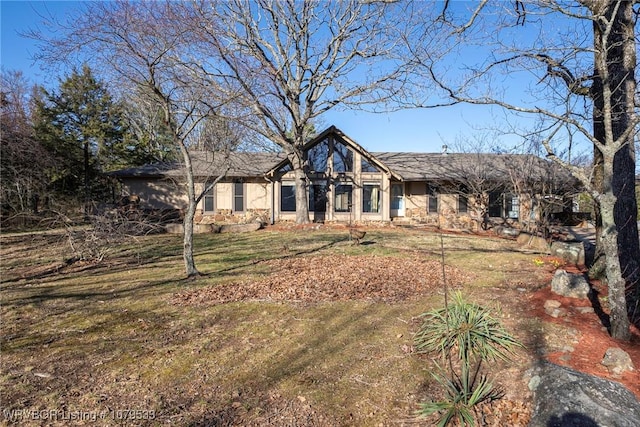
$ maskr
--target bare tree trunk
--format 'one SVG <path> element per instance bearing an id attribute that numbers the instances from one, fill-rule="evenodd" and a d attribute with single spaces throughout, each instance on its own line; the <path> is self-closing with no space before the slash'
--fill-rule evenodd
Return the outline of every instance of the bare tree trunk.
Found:
<path id="1" fill-rule="evenodd" d="M 296 212 L 296 224 L 308 224 L 310 220 L 307 195 L 307 176 L 305 168 L 303 153 L 302 149 L 294 149 L 294 153 L 290 157 L 295 179 L 295 190 Z"/>
<path id="2" fill-rule="evenodd" d="M 84 178 L 84 207 L 83 211 L 84 215 L 84 220 L 87 221 L 89 220 L 89 216 L 90 208 L 89 210 L 91 196 L 90 193 L 90 185 L 89 162 L 89 143 L 85 139 L 83 147 L 83 156 Z"/>
<path id="3" fill-rule="evenodd" d="M 605 195 L 608 189 L 606 183 L 610 177 L 611 189 L 614 199 L 612 223 L 606 224 L 604 217 L 610 213 L 605 211 L 608 207 L 606 202 L 599 205 L 601 223 L 597 223 L 597 245 L 596 254 L 603 253 L 609 255 L 605 262 L 605 270 L 610 286 L 618 282 L 617 278 L 609 276 L 610 272 L 618 275 L 617 269 L 611 270 L 612 256 L 619 259 L 619 269 L 623 279 L 616 286 L 622 286 L 623 294 L 628 282 L 630 290 L 627 294 L 628 314 L 635 318 L 640 315 L 637 310 L 640 299 L 640 246 L 637 225 L 637 203 L 635 193 L 635 158 L 634 133 L 629 134 L 626 141 L 620 141 L 634 119 L 636 82 L 634 73 L 636 65 L 633 7 L 632 2 L 602 2 L 602 14 L 613 25 L 609 28 L 599 21 L 594 21 L 595 73 L 592 91 L 594 105 L 594 137 L 604 145 L 615 145 L 621 147 L 617 152 L 603 153 L 597 148 L 594 149 L 595 182 L 596 190 Z M 608 226 L 616 227 L 616 247 L 607 242 L 610 232 Z M 612 156 L 612 171 L 606 170 L 607 156 Z"/>
<path id="4" fill-rule="evenodd" d="M 183 236 L 183 256 L 187 277 L 193 277 L 201 275 L 196 267 L 193 249 L 194 248 L 193 241 L 194 220 L 196 211 L 196 203 L 195 186 L 192 163 L 190 155 L 183 142 L 179 144 L 185 165 L 185 175 L 187 183 L 188 204 L 184 215 L 183 224 L 184 233 Z"/>
<path id="5" fill-rule="evenodd" d="M 595 240 L 596 244 L 594 258 L 589 273 L 592 278 L 599 278 L 606 275 L 605 268 L 606 255 L 604 249 L 602 241 L 602 220 L 599 206 L 597 202 L 594 205 Z M 603 163 L 604 159 L 602 152 L 598 148 L 594 146 L 594 151 L 592 184 L 598 193 L 604 193 Z M 599 132 L 604 138 L 604 130 L 601 122 L 594 120 L 594 136 L 597 136 Z M 600 84 L 598 78 L 594 82 L 594 90 L 596 84 Z M 600 91 L 602 90 L 600 86 Z"/>
<path id="6" fill-rule="evenodd" d="M 606 259 L 605 269 L 607 278 L 609 302 L 610 306 L 610 319 L 611 329 L 610 334 L 614 338 L 626 341 L 630 340 L 630 324 L 627 312 L 627 307 L 625 291 L 625 279 L 623 278 L 620 260 L 618 256 L 608 256 Z M 602 221 L 602 231 L 601 240 L 605 253 L 610 254 L 614 254 L 618 249 L 618 233 L 614 218 L 616 198 L 610 190 L 600 197 L 600 210 Z"/>

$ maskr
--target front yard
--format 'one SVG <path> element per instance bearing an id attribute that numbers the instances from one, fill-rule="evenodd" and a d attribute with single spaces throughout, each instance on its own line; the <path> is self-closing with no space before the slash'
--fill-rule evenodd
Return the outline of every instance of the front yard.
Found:
<path id="1" fill-rule="evenodd" d="M 205 276 L 192 281 L 184 280 L 180 236 L 160 235 L 133 239 L 126 245 L 114 247 L 101 264 L 62 263 L 69 256 L 64 235 L 46 234 L 1 236 L 1 390 L 2 421 L 54 425 L 308 425 L 329 426 L 416 425 L 414 414 L 419 402 L 436 397 L 440 390 L 429 375 L 435 368 L 430 358 L 413 353 L 412 339 L 422 312 L 444 304 L 440 245 L 444 246 L 448 290 L 459 289 L 471 300 L 496 309 L 495 314 L 525 346 L 510 362 L 492 367 L 492 374 L 506 390 L 506 398 L 497 403 L 488 422 L 526 425 L 531 405 L 524 375 L 539 353 L 547 323 L 527 315 L 533 292 L 548 284 L 550 269 L 533 262 L 537 255 L 519 248 L 513 241 L 488 237 L 445 234 L 416 230 L 390 228 L 369 230 L 361 245 L 351 245 L 346 229 L 292 230 L 265 229 L 254 233 L 197 235 L 195 241 L 197 266 Z"/>

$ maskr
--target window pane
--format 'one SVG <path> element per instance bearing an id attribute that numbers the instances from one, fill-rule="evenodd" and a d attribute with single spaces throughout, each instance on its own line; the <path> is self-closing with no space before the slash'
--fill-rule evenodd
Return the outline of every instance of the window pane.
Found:
<path id="1" fill-rule="evenodd" d="M 468 199 L 466 195 L 459 195 L 458 198 L 458 213 L 467 213 L 468 211 Z"/>
<path id="2" fill-rule="evenodd" d="M 311 172 L 318 172 L 322 173 L 326 172 L 329 154 L 329 145 L 327 140 L 324 140 L 308 150 L 307 154 L 307 158 L 309 163 L 309 168 Z"/>
<path id="3" fill-rule="evenodd" d="M 244 184 L 242 183 L 234 183 L 234 211 L 239 212 L 245 211 L 244 210 Z"/>
<path id="4" fill-rule="evenodd" d="M 214 210 L 214 200 L 213 196 L 207 195 L 205 195 L 204 198 L 204 211 L 207 212 L 213 212 Z"/>
<path id="5" fill-rule="evenodd" d="M 502 193 L 496 192 L 489 192 L 489 203 L 488 212 L 490 217 L 502 217 Z"/>
<path id="6" fill-rule="evenodd" d="M 281 206 L 280 210 L 283 212 L 295 212 L 295 185 L 282 185 L 281 190 Z"/>
<path id="7" fill-rule="evenodd" d="M 208 212 L 209 213 L 214 212 L 214 189 L 212 188 L 204 195 L 203 202 L 203 206 L 204 212 Z"/>
<path id="8" fill-rule="evenodd" d="M 379 172 L 377 168 L 368 162 L 366 159 L 362 158 L 361 161 L 361 171 L 364 172 Z"/>
<path id="9" fill-rule="evenodd" d="M 380 185 L 369 185 L 365 184 L 363 187 L 363 212 L 368 213 L 380 213 Z"/>
<path id="10" fill-rule="evenodd" d="M 327 200 L 327 183 L 321 184 L 314 184 L 309 187 L 309 210 L 313 212 L 326 212 Z"/>
<path id="11" fill-rule="evenodd" d="M 333 162 L 334 172 L 340 173 L 349 172 L 353 172 L 353 152 L 344 145 L 339 143 L 334 144 L 333 158 Z"/>
<path id="12" fill-rule="evenodd" d="M 437 188 L 433 186 L 427 185 L 428 209 L 428 213 L 437 213 L 438 211 L 438 197 Z"/>
<path id="13" fill-rule="evenodd" d="M 350 212 L 351 203 L 352 197 L 352 185 L 337 185 L 335 189 L 335 212 Z"/>
<path id="14" fill-rule="evenodd" d="M 506 198 L 506 206 L 508 211 L 507 214 L 508 218 L 514 219 L 518 219 L 519 217 L 519 197 L 517 196 L 511 195 L 507 195 Z"/>
<path id="15" fill-rule="evenodd" d="M 436 195 L 430 195 L 428 196 L 429 200 L 428 199 L 429 207 L 429 213 L 437 213 L 438 211 L 438 196 Z"/>
<path id="16" fill-rule="evenodd" d="M 403 184 L 393 184 L 391 187 L 391 210 L 399 210 L 403 209 L 403 201 L 404 197 L 403 188 Z"/>

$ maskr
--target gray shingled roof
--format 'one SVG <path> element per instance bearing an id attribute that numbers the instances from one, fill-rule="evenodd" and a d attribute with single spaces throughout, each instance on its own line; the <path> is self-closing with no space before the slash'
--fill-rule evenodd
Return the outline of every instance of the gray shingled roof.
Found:
<path id="1" fill-rule="evenodd" d="M 470 153 L 451 153 L 445 154 L 433 153 L 387 152 L 370 153 L 397 177 L 405 181 L 462 181 L 479 178 L 491 180 L 508 180 L 513 172 L 523 174 L 533 181 L 544 181 L 553 178 L 558 184 L 573 182 L 568 174 L 552 162 L 533 155 Z M 217 176 L 223 173 L 228 165 L 229 169 L 225 174 L 229 177 L 262 177 L 287 157 L 282 153 L 258 152 L 232 152 L 227 159 L 222 155 L 209 152 L 193 152 L 192 157 L 195 177 Z M 119 177 L 159 178 L 166 177 L 181 177 L 183 173 L 181 162 L 153 164 L 111 172 L 110 176 Z"/>
<path id="2" fill-rule="evenodd" d="M 474 153 L 426 153 L 381 152 L 372 154 L 405 181 L 453 180 L 455 181 L 471 179 L 478 177 L 493 180 L 506 180 L 513 174 L 524 174 L 534 181 L 548 180 L 552 177 L 556 179 L 569 180 L 568 174 L 558 166 L 549 161 L 533 155 Z"/>
<path id="3" fill-rule="evenodd" d="M 199 151 L 191 154 L 193 168 L 195 177 L 219 176 L 229 167 L 226 176 L 231 177 L 257 177 L 264 176 L 273 165 L 281 161 L 284 157 L 282 153 L 259 152 L 230 152 L 227 159 L 221 154 Z M 183 162 L 157 163 L 116 171 L 109 174 L 115 177 L 135 177 L 146 178 L 179 177 L 183 176 Z"/>

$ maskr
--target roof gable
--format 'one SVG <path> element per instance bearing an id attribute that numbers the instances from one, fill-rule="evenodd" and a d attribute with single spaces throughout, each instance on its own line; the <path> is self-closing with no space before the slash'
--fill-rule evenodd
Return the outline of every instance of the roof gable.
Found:
<path id="1" fill-rule="evenodd" d="M 330 126 L 305 144 L 303 148 L 303 151 L 307 152 L 319 144 L 332 137 L 337 141 L 341 143 L 362 155 L 367 161 L 381 170 L 397 179 L 400 178 L 382 162 L 356 142 L 335 126 Z M 275 176 L 279 170 L 291 164 L 289 158 L 285 158 L 267 172 L 267 176 Z"/>
<path id="2" fill-rule="evenodd" d="M 330 126 L 303 146 L 307 152 L 330 137 L 358 153 L 369 163 L 398 181 L 454 181 L 463 182 L 478 178 L 499 181 L 508 181 L 516 173 L 533 181 L 540 182 L 551 179 L 564 185 L 573 181 L 565 170 L 547 160 L 533 155 L 514 154 L 466 153 L 442 153 L 382 152 L 370 153 L 339 129 L 334 126 Z M 283 167 L 290 166 L 290 161 L 284 153 L 260 152 L 231 152 L 227 154 L 200 151 L 192 152 L 192 160 L 194 175 L 198 178 L 224 175 L 231 178 L 252 178 L 267 177 L 274 178 Z M 182 162 L 143 165 L 136 168 L 130 168 L 110 173 L 113 177 L 165 178 L 182 177 L 184 173 Z"/>

